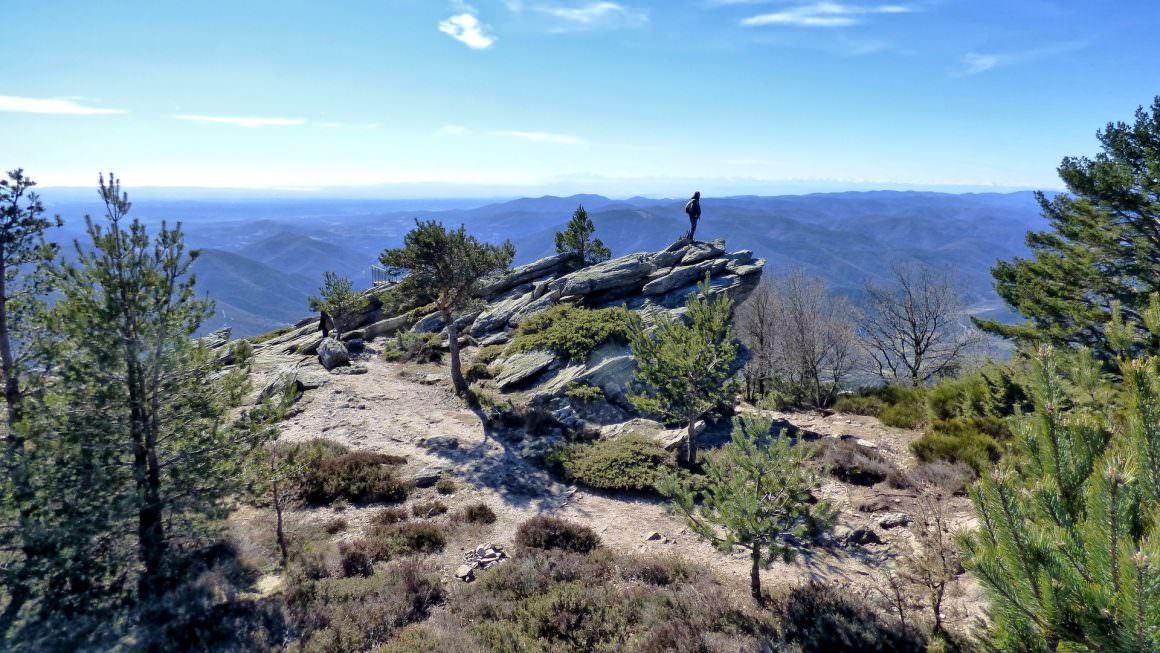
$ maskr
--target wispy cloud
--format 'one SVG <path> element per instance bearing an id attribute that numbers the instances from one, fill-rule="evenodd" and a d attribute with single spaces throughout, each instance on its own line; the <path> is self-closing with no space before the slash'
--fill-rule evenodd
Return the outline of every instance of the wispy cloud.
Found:
<path id="1" fill-rule="evenodd" d="M 642 25 L 648 21 L 648 16 L 642 11 L 629 8 L 616 2 L 604 0 L 568 6 L 554 5 L 539 5 L 534 7 L 535 11 L 563 22 L 571 29 L 589 29 L 601 27 L 629 27 Z"/>
<path id="2" fill-rule="evenodd" d="M 860 24 L 866 16 L 878 14 L 902 14 L 914 12 L 914 8 L 907 5 L 892 4 L 876 5 L 854 5 L 835 2 L 816 2 L 779 11 L 752 16 L 741 20 L 741 25 L 748 27 L 774 26 L 813 27 L 845 27 Z"/>
<path id="3" fill-rule="evenodd" d="M 439 31 L 448 35 L 472 49 L 488 49 L 496 42 L 497 38 L 488 33 L 486 26 L 480 23 L 474 14 L 467 12 L 452 16 L 438 24 Z"/>
<path id="4" fill-rule="evenodd" d="M 225 124 L 250 128 L 273 126 L 295 126 L 305 124 L 305 119 L 274 117 L 247 117 L 225 116 L 215 116 L 191 114 L 181 114 L 173 116 L 177 120 L 206 124 Z"/>
<path id="5" fill-rule="evenodd" d="M 507 131 L 493 130 L 487 132 L 487 135 L 505 137 L 535 142 L 565 145 L 579 145 L 585 143 L 584 139 L 571 135 L 545 132 L 525 131 Z"/>
<path id="6" fill-rule="evenodd" d="M 126 110 L 120 109 L 91 107 L 80 104 L 76 101 L 67 99 L 46 99 L 11 96 L 0 96 L 0 111 L 9 112 L 66 115 L 92 115 L 125 114 Z"/>
<path id="7" fill-rule="evenodd" d="M 967 53 L 961 58 L 958 69 L 952 72 L 958 76 L 967 76 L 983 73 L 998 68 L 1027 63 L 1077 51 L 1089 46 L 1087 41 L 1070 41 L 1042 47 L 1019 51 L 983 53 Z"/>

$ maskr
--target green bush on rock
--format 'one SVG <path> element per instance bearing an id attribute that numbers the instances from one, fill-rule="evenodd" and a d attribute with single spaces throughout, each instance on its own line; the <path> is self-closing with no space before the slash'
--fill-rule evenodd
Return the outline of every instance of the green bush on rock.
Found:
<path id="1" fill-rule="evenodd" d="M 527 318 L 520 325 L 507 350 L 512 353 L 541 349 L 551 351 L 567 360 L 582 361 L 596 348 L 608 342 L 627 342 L 632 325 L 640 318 L 621 306 L 597 310 L 580 308 L 565 304 L 561 304 Z"/>

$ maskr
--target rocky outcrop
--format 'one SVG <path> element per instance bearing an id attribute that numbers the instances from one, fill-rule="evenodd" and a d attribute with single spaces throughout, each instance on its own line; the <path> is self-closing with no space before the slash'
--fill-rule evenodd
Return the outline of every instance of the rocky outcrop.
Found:
<path id="1" fill-rule="evenodd" d="M 525 319 L 563 303 L 586 308 L 622 307 L 637 314 L 647 329 L 664 319 L 685 319 L 685 301 L 708 277 L 710 294 L 727 294 L 740 301 L 757 285 L 764 262 L 747 249 L 727 253 L 724 241 L 690 242 L 681 240 L 660 251 L 634 253 L 575 270 L 576 261 L 565 255 L 552 255 L 485 280 L 485 300 L 456 320 L 468 364 L 475 347 L 507 344 Z M 499 357 L 488 366 L 492 379 L 485 382 L 490 389 L 504 396 L 505 404 L 542 407 L 563 429 L 632 418 L 633 412 L 627 398 L 634 390 L 635 360 L 624 343 L 608 343 L 595 349 L 584 360 L 565 360 L 546 350 L 515 352 Z M 348 343 L 321 338 L 315 317 L 305 318 L 287 331 L 254 344 L 256 366 L 266 375 L 256 394 L 268 396 L 288 383 L 315 386 L 326 381 L 326 370 L 343 371 L 365 341 L 373 352 L 376 343 L 406 330 L 446 335 L 446 326 L 440 314 L 409 312 L 391 316 L 373 291 L 368 291 L 368 306 L 348 322 Z M 668 433 L 658 438 L 673 447 L 684 433 Z M 211 347 L 223 346 L 223 334 L 214 334 L 205 341 Z M 567 393 L 578 386 L 588 386 L 581 397 L 572 400 Z"/>

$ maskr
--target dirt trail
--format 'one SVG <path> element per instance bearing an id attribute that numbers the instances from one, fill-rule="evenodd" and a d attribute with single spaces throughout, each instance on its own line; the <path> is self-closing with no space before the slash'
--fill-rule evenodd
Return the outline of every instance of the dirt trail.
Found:
<path id="1" fill-rule="evenodd" d="M 439 467 L 461 487 L 452 497 L 439 497 L 453 509 L 471 502 L 484 501 L 497 513 L 497 522 L 489 527 L 477 526 L 452 543 L 436 562 L 449 577 L 460 563 L 462 550 L 486 543 L 511 544 L 516 526 L 535 513 L 550 513 L 588 526 L 598 532 L 605 544 L 619 552 L 677 553 L 684 558 L 710 566 L 723 577 L 736 579 L 737 592 L 747 592 L 748 560 L 744 553 L 723 554 L 689 534 L 681 520 L 667 513 L 662 501 L 589 491 L 559 483 L 518 456 L 518 447 L 486 431 L 479 416 L 454 395 L 444 380 L 430 385 L 418 381 L 433 373 L 445 376 L 444 369 L 434 366 L 416 367 L 387 363 L 375 356 L 360 362 L 369 369 L 362 375 L 333 375 L 329 384 L 306 393 L 299 403 L 300 411 L 282 424 L 282 441 L 300 441 L 322 436 L 359 449 L 407 456 L 408 463 L 400 472 L 406 477 L 426 467 Z M 865 586 L 879 563 L 891 556 L 892 546 L 910 538 L 904 527 L 881 533 L 887 544 L 862 548 L 829 550 L 812 547 L 793 564 L 778 564 L 762 575 L 767 588 L 787 582 L 795 583 L 810 577 Z M 807 418 L 791 415 L 776 415 L 800 427 L 822 433 L 851 434 L 879 443 L 893 457 L 904 458 L 905 441 L 915 433 L 881 427 L 871 418 Z M 870 524 L 872 517 L 850 509 L 855 497 L 850 487 L 827 479 L 821 492 L 842 510 L 841 522 L 853 526 Z M 353 538 L 377 508 L 347 508 L 342 514 L 351 526 L 335 539 Z M 421 442 L 431 436 L 451 436 L 459 442 L 457 449 L 428 450 Z M 294 517 L 307 522 L 329 519 L 337 513 L 331 508 L 299 511 Z M 436 498 L 434 489 L 416 490 L 411 500 Z M 661 538 L 647 540 L 653 532 Z"/>

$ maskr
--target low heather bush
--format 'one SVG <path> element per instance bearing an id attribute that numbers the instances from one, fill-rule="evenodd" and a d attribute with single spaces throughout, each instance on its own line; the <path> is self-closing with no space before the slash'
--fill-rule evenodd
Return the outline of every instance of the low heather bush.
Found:
<path id="1" fill-rule="evenodd" d="M 515 538 L 516 543 L 524 547 L 540 549 L 558 549 L 582 553 L 587 553 L 600 546 L 600 538 L 589 528 L 558 518 L 542 515 L 537 515 L 527 520 L 518 528 Z"/>

